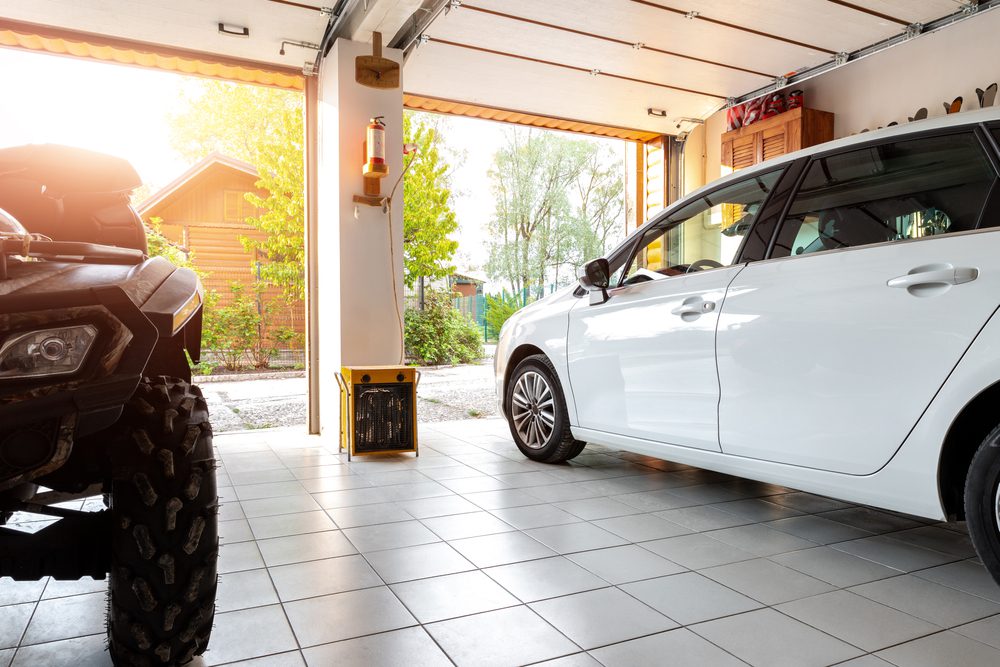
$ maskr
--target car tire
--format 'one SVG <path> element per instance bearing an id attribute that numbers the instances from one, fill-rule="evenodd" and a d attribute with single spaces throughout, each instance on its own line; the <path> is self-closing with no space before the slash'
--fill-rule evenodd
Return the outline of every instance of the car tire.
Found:
<path id="1" fill-rule="evenodd" d="M 566 405 L 558 375 L 548 358 L 543 355 L 533 355 L 522 360 L 511 375 L 506 392 L 506 401 L 510 431 L 516 445 L 525 456 L 536 461 L 548 463 L 561 463 L 574 457 L 582 451 L 586 443 L 572 438 Z"/>
<path id="2" fill-rule="evenodd" d="M 211 431 L 206 403 L 199 389 L 179 379 L 162 377 L 143 381 L 114 428 L 112 443 L 113 473 L 111 500 L 112 526 L 112 552 L 108 622 L 109 651 L 116 665 L 183 665 L 207 649 L 214 618 L 218 560 L 217 495 Z"/>
<path id="3" fill-rule="evenodd" d="M 1000 584 L 1000 425 L 986 437 L 974 456 L 967 477 L 965 492 L 965 506 L 967 526 L 974 546 L 982 562 L 997 583 Z"/>

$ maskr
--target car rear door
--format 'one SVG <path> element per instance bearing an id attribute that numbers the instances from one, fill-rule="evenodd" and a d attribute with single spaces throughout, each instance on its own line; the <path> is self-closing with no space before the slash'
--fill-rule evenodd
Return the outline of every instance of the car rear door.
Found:
<path id="1" fill-rule="evenodd" d="M 970 128 L 948 134 L 896 139 L 815 157 L 808 167 L 780 225 L 768 260 L 751 263 L 735 278 L 728 291 L 718 328 L 719 418 L 721 448 L 725 453 L 858 475 L 875 472 L 893 456 L 973 339 L 1000 303 L 1000 232 L 993 229 L 1000 200 L 993 154 L 983 131 Z"/>

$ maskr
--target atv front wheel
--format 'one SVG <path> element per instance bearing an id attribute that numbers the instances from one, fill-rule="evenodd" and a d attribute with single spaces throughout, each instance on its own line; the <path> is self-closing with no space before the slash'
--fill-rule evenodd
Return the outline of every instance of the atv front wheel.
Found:
<path id="1" fill-rule="evenodd" d="M 217 497 L 211 432 L 207 407 L 199 389 L 177 378 L 144 379 L 116 425 L 112 445 L 114 475 L 111 498 L 112 526 L 112 554 L 108 624 L 109 650 L 116 665 L 182 665 L 206 650 L 214 619 L 218 556 Z"/>

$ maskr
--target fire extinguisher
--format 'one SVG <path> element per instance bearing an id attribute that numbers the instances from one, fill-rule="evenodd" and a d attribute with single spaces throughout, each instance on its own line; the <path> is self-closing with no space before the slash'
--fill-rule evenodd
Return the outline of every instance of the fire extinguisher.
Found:
<path id="1" fill-rule="evenodd" d="M 367 127 L 366 140 L 366 172 L 385 173 L 385 126 L 382 116 L 377 116 L 371 119 L 370 123 Z"/>

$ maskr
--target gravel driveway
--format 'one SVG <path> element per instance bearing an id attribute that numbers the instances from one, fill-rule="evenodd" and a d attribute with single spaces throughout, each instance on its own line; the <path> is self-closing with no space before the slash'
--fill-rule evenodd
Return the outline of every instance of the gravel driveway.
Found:
<path id="1" fill-rule="evenodd" d="M 207 381 L 203 378 L 195 378 L 194 382 L 200 386 L 209 406 L 214 431 L 218 433 L 232 431 L 288 426 L 305 425 L 307 416 L 306 407 L 307 382 L 304 377 L 269 379 L 239 379 L 231 381 Z M 497 414 L 493 376 L 492 359 L 486 359 L 482 363 L 456 366 L 422 368 L 418 392 L 417 416 L 420 421 L 431 422 L 492 416 Z"/>

